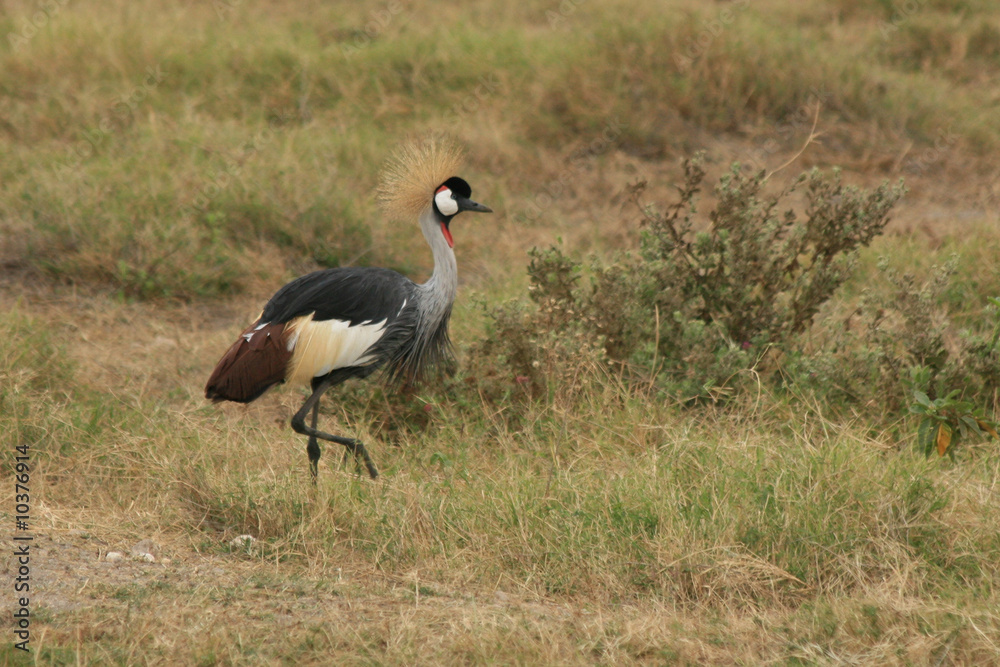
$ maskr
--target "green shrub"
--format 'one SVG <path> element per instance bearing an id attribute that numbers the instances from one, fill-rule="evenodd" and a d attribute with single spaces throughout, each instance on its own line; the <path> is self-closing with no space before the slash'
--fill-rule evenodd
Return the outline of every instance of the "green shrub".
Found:
<path id="1" fill-rule="evenodd" d="M 855 254 L 883 230 L 893 205 L 903 193 L 903 187 L 884 185 L 869 191 L 843 185 L 839 173 L 807 172 L 775 196 L 764 194 L 765 173 L 745 174 L 736 163 L 715 188 L 717 203 L 704 226 L 697 225 L 696 198 L 705 176 L 700 157 L 684 162 L 685 178 L 677 200 L 663 209 L 641 203 L 645 183 L 632 187 L 632 198 L 642 214 L 639 249 L 621 254 L 612 265 L 591 267 L 589 283 L 582 283 L 583 266 L 556 248 L 532 251 L 529 272 L 533 311 L 521 304 L 504 306 L 493 314 L 494 335 L 481 351 L 499 354 L 518 377 L 527 377 L 537 393 L 553 380 L 565 381 L 567 370 L 552 374 L 559 360 L 594 359 L 593 350 L 599 350 L 606 360 L 647 378 L 654 375 L 662 388 L 683 399 L 717 398 L 735 390 L 747 370 L 771 367 L 769 351 L 791 349 L 797 336 L 810 326 L 816 313 L 849 275 Z M 803 216 L 781 206 L 797 190 L 804 189 L 806 204 Z"/>
<path id="2" fill-rule="evenodd" d="M 632 187 L 632 199 L 642 214 L 638 248 L 623 252 L 610 263 L 587 266 L 555 247 L 530 251 L 529 300 L 513 300 L 489 312 L 489 335 L 472 350 L 471 372 L 478 395 L 496 400 L 537 397 L 573 401 L 589 384 L 619 375 L 628 382 L 647 386 L 684 403 L 728 400 L 760 385 L 802 394 L 833 410 L 871 408 L 875 420 L 918 415 L 914 430 L 921 451 L 953 455 L 959 440 L 992 436 L 997 425 L 985 416 L 1000 394 L 1000 299 L 992 299 L 985 316 L 968 318 L 973 327 L 961 331 L 955 324 L 955 299 L 949 297 L 960 260 L 956 257 L 919 275 L 901 272 L 882 259 L 856 304 L 831 304 L 826 318 L 815 317 L 852 273 L 858 252 L 883 231 L 891 210 L 904 191 L 902 184 L 865 190 L 843 185 L 839 173 L 806 172 L 778 194 L 764 194 L 765 173 L 747 174 L 734 164 L 715 189 L 716 205 L 704 221 L 697 217 L 696 198 L 706 174 L 699 158 L 684 162 L 685 178 L 675 202 L 659 208 L 642 203 L 643 182 Z M 798 191 L 804 202 L 801 214 L 784 203 Z"/>

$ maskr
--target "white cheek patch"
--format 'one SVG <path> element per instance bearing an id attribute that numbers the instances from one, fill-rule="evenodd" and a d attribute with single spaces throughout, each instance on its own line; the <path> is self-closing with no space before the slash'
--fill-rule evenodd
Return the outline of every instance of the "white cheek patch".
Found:
<path id="1" fill-rule="evenodd" d="M 451 216 L 456 214 L 459 210 L 458 204 L 452 196 L 451 190 L 447 188 L 441 188 L 436 194 L 434 200 L 439 211 L 445 216 Z"/>

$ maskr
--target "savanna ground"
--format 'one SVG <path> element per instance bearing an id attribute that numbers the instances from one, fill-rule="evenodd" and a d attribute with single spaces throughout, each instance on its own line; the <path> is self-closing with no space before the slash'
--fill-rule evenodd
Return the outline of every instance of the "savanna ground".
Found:
<path id="1" fill-rule="evenodd" d="M 600 0 L 446 4 L 401 0 L 339 6 L 326 2 L 7 2 L 0 3 L 0 436 L 5 458 L 0 516 L 13 546 L 17 447 L 30 452 L 30 654 L 18 651 L 10 615 L 0 654 L 5 664 L 1000 664 L 1000 453 L 988 437 L 967 437 L 950 457 L 922 455 L 908 393 L 833 386 L 831 364 L 816 383 L 768 380 L 766 359 L 693 400 L 671 392 L 653 368 L 564 355 L 519 371 L 497 349 L 497 304 L 528 309 L 527 250 L 555 245 L 589 265 L 608 264 L 638 241 L 640 213 L 626 192 L 640 178 L 648 201 L 668 203 L 682 180 L 681 159 L 705 150 L 708 175 L 698 219 L 712 209 L 712 184 L 734 162 L 771 173 L 766 187 L 779 189 L 808 167 L 841 167 L 846 182 L 868 187 L 903 177 L 909 190 L 846 281 L 803 334 L 818 351 L 861 302 L 892 304 L 909 294 L 922 316 L 881 319 L 838 351 L 842 375 L 885 378 L 893 322 L 910 337 L 932 328 L 953 360 L 968 337 L 996 326 L 986 297 L 1000 295 L 998 204 L 1000 200 L 1000 9 L 990 0 L 657 2 Z M 332 431 L 359 435 L 383 470 L 378 482 L 355 476 L 327 446 L 317 488 L 310 486 L 303 441 L 287 426 L 304 390 L 282 387 L 249 407 L 205 404 L 203 384 L 217 358 L 275 288 L 304 271 L 342 264 L 383 265 L 423 280 L 431 259 L 415 225 L 385 222 L 373 202 L 380 164 L 402 140 L 444 130 L 468 147 L 466 178 L 495 215 L 459 218 L 453 225 L 462 283 L 452 325 L 461 367 L 455 377 L 394 397 L 369 382 L 331 392 L 323 419 Z M 951 368 L 951 386 L 986 417 L 995 415 L 996 384 L 981 379 L 996 350 L 975 349 L 982 364 Z M 146 538 L 160 545 L 157 561 L 105 559 Z M 17 562 L 5 558 L 4 609 L 15 612 Z M 913 277 L 910 293 L 886 278 L 885 267 Z M 243 533 L 258 539 L 244 548 L 230 542 Z M 879 339 L 885 355 L 864 357 Z"/>

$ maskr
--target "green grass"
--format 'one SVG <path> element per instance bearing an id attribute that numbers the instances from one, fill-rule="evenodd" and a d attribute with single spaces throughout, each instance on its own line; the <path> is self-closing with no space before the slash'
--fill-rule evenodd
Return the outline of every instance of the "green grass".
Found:
<path id="1" fill-rule="evenodd" d="M 11 40 L 44 4 L 8 3 L 0 29 L 0 446 L 29 445 L 32 458 L 32 527 L 38 535 L 31 657 L 0 646 L 1 664 L 998 664 L 999 452 L 995 443 L 964 442 L 955 459 L 926 458 L 915 448 L 915 423 L 883 393 L 862 401 L 833 387 L 775 386 L 747 372 L 746 391 L 724 406 L 683 407 L 635 369 L 600 370 L 587 355 L 560 357 L 536 397 L 483 344 L 496 334 L 489 313 L 507 299 L 525 300 L 527 248 L 555 244 L 606 264 L 635 243 L 637 213 L 623 204 L 626 184 L 644 176 L 652 201 L 670 201 L 680 158 L 708 148 L 709 183 L 736 158 L 775 170 L 801 149 L 820 101 L 819 137 L 792 167 L 844 165 L 845 181 L 867 185 L 903 175 L 911 186 L 889 233 L 860 255 L 854 275 L 822 311 L 811 334 L 832 365 L 864 361 L 857 306 L 866 294 L 893 298 L 879 261 L 922 280 L 955 254 L 957 272 L 933 306 L 953 347 L 963 329 L 986 332 L 996 319 L 985 300 L 1000 293 L 994 208 L 999 12 L 990 2 L 930 0 L 903 17 L 895 3 L 821 0 L 799 3 L 530 2 L 513 7 L 483 0 L 455 8 L 422 1 L 361 7 L 319 3 L 66 3 L 30 38 Z M 324 403 L 324 425 L 367 442 L 383 474 L 375 483 L 341 467 L 338 447 L 325 447 L 317 488 L 309 484 L 304 441 L 287 426 L 303 390 L 283 387 L 248 407 L 206 404 L 201 388 L 213 363 L 276 286 L 310 269 L 346 264 L 386 265 L 423 280 L 431 262 L 416 227 L 385 222 L 372 199 L 382 161 L 406 137 L 444 129 L 469 147 L 465 176 L 496 215 L 454 224 L 463 284 L 452 322 L 462 371 L 400 398 L 365 382 L 339 387 Z M 106 563 L 102 555 L 150 537 L 169 561 Z M 0 515 L 12 522 L 13 484 L 5 484 Z M 249 549 L 229 546 L 242 533 L 258 539 Z M 996 395 L 968 397 L 992 408 Z"/>
<path id="2" fill-rule="evenodd" d="M 1000 145 L 991 109 L 997 88 L 984 78 L 997 59 L 991 15 L 963 15 L 937 4 L 903 21 L 887 39 L 868 15 L 855 18 L 851 38 L 805 20 L 830 9 L 817 1 L 808 11 L 765 5 L 719 9 L 681 2 L 673 12 L 642 4 L 625 12 L 615 3 L 580 6 L 551 27 L 544 2 L 509 15 L 486 3 L 476 5 L 468 22 L 441 30 L 424 8 L 404 8 L 360 48 L 344 53 L 371 18 L 316 6 L 308 19 L 290 8 L 270 17 L 265 7 L 247 4 L 217 13 L 208 8 L 151 5 L 141 13 L 126 8 L 95 20 L 90 6 L 65 6 L 28 42 L 0 47 L 0 88 L 5 94 L 3 226 L 16 240 L 3 259 L 64 282 L 109 285 L 128 297 L 189 299 L 246 291 L 248 276 L 271 281 L 298 272 L 303 256 L 322 266 L 349 260 L 398 265 L 405 260 L 366 236 L 377 169 L 392 145 L 405 135 L 430 128 L 461 130 L 477 143 L 470 174 L 505 173 L 506 192 L 492 184 L 491 201 L 510 197 L 511 211 L 521 208 L 548 175 L 537 154 L 600 135 L 614 118 L 624 129 L 617 143 L 638 156 L 690 151 L 687 127 L 738 133 L 770 124 L 797 127 L 797 119 L 821 101 L 827 130 L 858 155 L 870 144 L 852 128 L 867 125 L 899 152 L 907 139 L 928 147 L 947 135 L 985 154 Z M 31 8 L 7 18 L 7 30 L 15 30 Z M 943 32 L 941 38 L 923 37 L 922 26 Z"/>

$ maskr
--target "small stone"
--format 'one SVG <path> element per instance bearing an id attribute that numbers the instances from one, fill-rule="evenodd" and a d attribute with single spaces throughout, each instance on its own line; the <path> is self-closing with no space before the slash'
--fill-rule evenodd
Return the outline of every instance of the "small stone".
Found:
<path id="1" fill-rule="evenodd" d="M 151 346 L 155 348 L 157 347 L 164 348 L 174 348 L 178 346 L 177 340 L 163 336 L 157 336 L 152 340 Z"/>
<path id="2" fill-rule="evenodd" d="M 236 537 L 229 542 L 230 547 L 238 549 L 241 548 L 249 548 L 253 546 L 257 539 L 252 536 L 253 535 L 245 534 Z"/>
<path id="3" fill-rule="evenodd" d="M 119 562 L 124 560 L 125 556 L 122 552 L 113 551 L 106 554 L 105 559 L 108 562 Z"/>
<path id="4" fill-rule="evenodd" d="M 164 565 L 170 565 L 172 562 L 173 561 L 169 558 L 163 558 L 160 562 Z"/>
<path id="5" fill-rule="evenodd" d="M 156 560 L 155 556 L 147 552 L 139 553 L 135 554 L 135 559 L 140 561 L 147 562 L 155 562 Z"/>
<path id="6" fill-rule="evenodd" d="M 160 546 L 154 541 L 150 539 L 144 539 L 133 546 L 130 551 L 134 558 L 145 560 L 145 556 L 150 556 L 153 558 L 148 562 L 153 562 L 159 557 L 161 550 Z"/>

